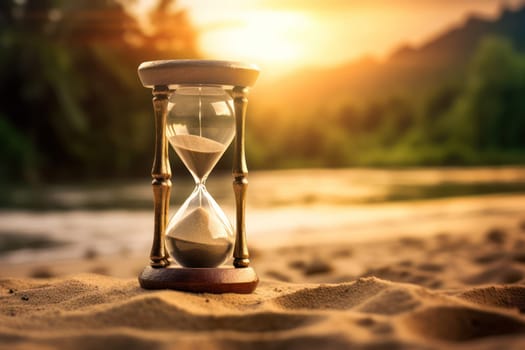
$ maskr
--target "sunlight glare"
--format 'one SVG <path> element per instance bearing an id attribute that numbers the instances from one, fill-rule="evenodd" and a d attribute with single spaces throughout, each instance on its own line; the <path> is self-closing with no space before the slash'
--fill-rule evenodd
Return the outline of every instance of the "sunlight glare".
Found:
<path id="1" fill-rule="evenodd" d="M 301 39 L 308 31 L 308 18 L 302 13 L 259 11 L 246 14 L 241 22 L 231 22 L 221 27 L 203 31 L 201 35 L 200 46 L 207 55 L 218 57 L 225 57 L 229 59 L 255 61 L 271 64 L 289 64 L 294 62 L 301 61 L 301 57 L 305 52 Z"/>
<path id="2" fill-rule="evenodd" d="M 265 77 L 272 75 L 276 76 L 306 67 L 322 67 L 342 65 L 366 55 L 378 59 L 386 58 L 401 45 L 417 46 L 448 26 L 461 24 L 467 13 L 476 13 L 485 16 L 497 16 L 501 7 L 497 1 L 484 1 L 476 2 L 467 0 L 418 2 L 414 0 L 402 0 L 394 3 L 388 0 L 361 1 L 327 0 L 323 2 L 292 0 L 176 0 L 174 9 L 186 10 L 198 34 L 198 47 L 203 58 L 244 61 L 258 64 L 265 72 Z M 147 23 L 145 13 L 156 4 L 157 0 L 134 0 L 134 6 L 127 5 L 142 23 Z M 507 0 L 505 5 L 510 6 L 524 0 Z"/>

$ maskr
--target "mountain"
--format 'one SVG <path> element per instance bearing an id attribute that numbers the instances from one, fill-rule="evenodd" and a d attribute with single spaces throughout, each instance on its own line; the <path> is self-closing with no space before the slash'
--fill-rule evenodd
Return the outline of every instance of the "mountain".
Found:
<path id="1" fill-rule="evenodd" d="M 423 93 L 436 84 L 462 76 L 479 43 L 487 36 L 498 36 L 506 38 L 511 41 L 517 50 L 525 52 L 525 6 L 515 10 L 503 9 L 497 19 L 491 20 L 472 15 L 461 25 L 449 29 L 418 47 L 404 46 L 395 51 L 385 60 L 381 62 L 372 58 L 366 57 L 341 66 L 326 69 L 304 70 L 293 74 L 258 90 L 257 95 L 274 106 L 300 106 L 309 108 L 341 101 L 357 101 L 369 99 L 376 99 L 394 94 L 414 94 Z"/>

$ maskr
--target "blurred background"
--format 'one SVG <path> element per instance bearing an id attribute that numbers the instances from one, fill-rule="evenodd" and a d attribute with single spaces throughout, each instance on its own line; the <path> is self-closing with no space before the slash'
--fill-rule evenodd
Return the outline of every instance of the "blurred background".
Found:
<path id="1" fill-rule="evenodd" d="M 524 1 L 471 0 L 374 0 L 370 1 L 212 0 L 4 0 L 0 5 L 0 261 L 18 263 L 132 252 L 148 256 L 152 219 L 152 203 L 149 182 L 153 151 L 153 122 L 150 91 L 141 86 L 135 69 L 144 60 L 190 58 L 242 60 L 258 64 L 263 72 L 250 94 L 247 127 L 247 157 L 250 170 L 249 226 L 256 237 L 268 231 L 291 232 L 317 231 L 358 232 L 357 225 L 370 231 L 379 218 L 394 216 L 400 222 L 424 221 L 411 210 L 402 215 L 392 207 L 377 207 L 386 203 L 416 202 L 469 196 L 481 214 L 494 195 L 508 194 L 518 199 L 525 189 L 525 101 L 525 5 Z M 210 178 L 210 191 L 230 216 L 234 209 L 228 170 L 231 165 L 231 148 Z M 171 159 L 174 178 L 172 212 L 192 190 L 192 179 L 172 152 Z M 513 206 L 504 210 L 519 213 Z"/>

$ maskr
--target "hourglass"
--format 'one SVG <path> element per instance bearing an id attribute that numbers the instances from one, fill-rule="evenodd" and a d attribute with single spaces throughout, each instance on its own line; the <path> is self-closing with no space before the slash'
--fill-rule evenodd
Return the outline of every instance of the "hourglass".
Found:
<path id="1" fill-rule="evenodd" d="M 259 279 L 250 264 L 245 231 L 245 197 L 247 182 L 247 171 L 244 146 L 244 134 L 247 99 L 247 88 L 254 84 L 259 73 L 257 66 L 235 62 L 202 60 L 169 60 L 145 62 L 137 68 L 143 86 L 153 88 L 156 136 L 155 155 L 152 169 L 154 201 L 154 229 L 150 263 L 139 276 L 139 284 L 146 289 L 173 289 L 197 292 L 222 293 L 226 292 L 251 293 L 256 287 Z M 233 181 L 236 209 L 235 231 L 222 210 L 206 189 L 206 179 L 234 139 Z M 171 172 L 168 156 L 168 143 L 173 148 L 194 179 L 196 188 L 167 223 L 171 183 Z M 222 265 L 233 256 L 233 266 Z"/>

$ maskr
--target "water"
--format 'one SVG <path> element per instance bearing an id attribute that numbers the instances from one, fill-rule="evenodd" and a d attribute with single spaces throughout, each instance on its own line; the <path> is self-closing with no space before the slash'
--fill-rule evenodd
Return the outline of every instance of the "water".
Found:
<path id="1" fill-rule="evenodd" d="M 474 168 L 387 170 L 361 169 L 304 169 L 281 171 L 250 172 L 247 196 L 247 234 L 250 247 L 269 246 L 304 241 L 312 234 L 323 232 L 328 243 L 337 236 L 352 239 L 366 239 L 380 235 L 419 232 L 430 234 L 458 226 L 465 232 L 476 229 L 476 225 L 506 223 L 515 215 L 522 215 L 525 199 L 525 167 Z M 151 186 L 148 178 L 138 182 L 106 184 L 58 185 L 33 189 L 24 187 L 4 189 L 1 194 L 0 227 L 0 245 L 7 241 L 2 237 L 9 237 L 11 251 L 3 250 L 0 259 L 1 263 L 34 262 L 71 258 L 82 258 L 88 249 L 95 250 L 101 255 L 117 255 L 126 252 L 148 257 L 151 246 L 153 219 Z M 207 188 L 230 219 L 234 221 L 234 203 L 231 174 L 217 174 L 207 181 Z M 170 210 L 173 215 L 195 186 L 189 176 L 174 176 Z M 25 249 L 12 242 L 13 237 L 55 241 L 60 244 L 35 245 L 24 241 Z"/>

